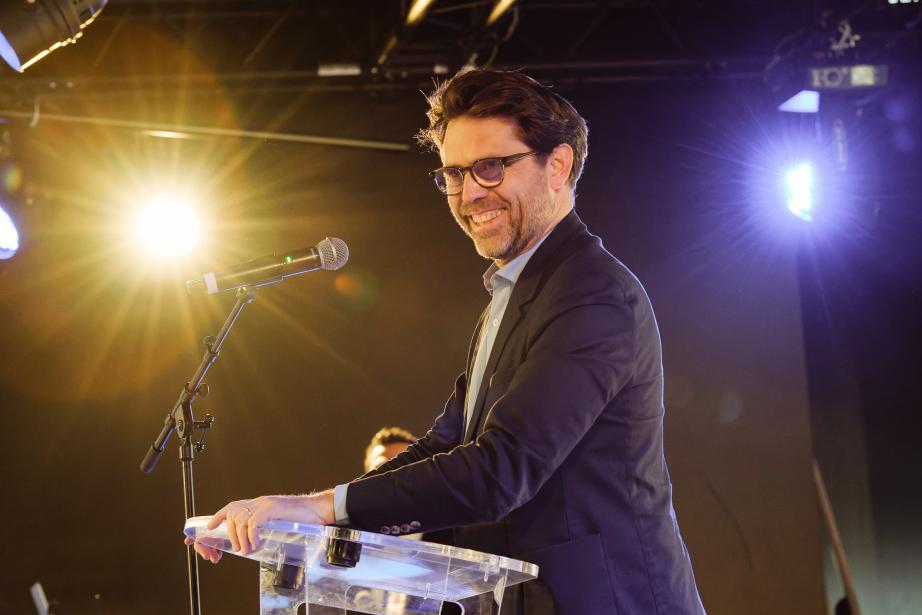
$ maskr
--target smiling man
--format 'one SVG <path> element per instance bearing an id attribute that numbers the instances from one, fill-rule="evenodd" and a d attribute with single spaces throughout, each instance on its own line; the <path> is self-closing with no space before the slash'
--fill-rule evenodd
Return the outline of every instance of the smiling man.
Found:
<path id="1" fill-rule="evenodd" d="M 442 84 L 430 97 L 429 127 L 420 138 L 439 152 L 443 166 L 431 173 L 436 188 L 444 194 L 454 218 L 482 256 L 492 261 L 483 278 L 490 300 L 476 327 L 465 371 L 457 379 L 451 396 L 429 432 L 404 452 L 356 480 L 321 493 L 304 496 L 268 496 L 229 503 L 212 518 L 212 527 L 226 519 L 235 549 L 250 550 L 258 526 L 277 518 L 312 523 L 347 523 L 356 528 L 394 534 L 454 528 L 454 544 L 539 564 L 539 579 L 506 590 L 502 614 L 629 615 L 703 613 L 688 554 L 676 522 L 663 449 L 663 377 L 659 334 L 649 299 L 638 280 L 591 235 L 574 210 L 575 189 L 587 155 L 587 125 L 569 102 L 532 79 L 517 72 L 469 71 Z M 197 546 L 200 553 L 215 562 L 218 553 Z"/>

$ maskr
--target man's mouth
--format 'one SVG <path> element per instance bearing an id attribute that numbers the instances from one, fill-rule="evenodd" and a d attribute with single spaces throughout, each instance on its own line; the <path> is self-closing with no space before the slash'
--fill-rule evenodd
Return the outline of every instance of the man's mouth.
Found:
<path id="1" fill-rule="evenodd" d="M 475 225 L 482 225 L 498 217 L 502 212 L 502 208 L 497 208 L 473 214 L 469 217 Z"/>

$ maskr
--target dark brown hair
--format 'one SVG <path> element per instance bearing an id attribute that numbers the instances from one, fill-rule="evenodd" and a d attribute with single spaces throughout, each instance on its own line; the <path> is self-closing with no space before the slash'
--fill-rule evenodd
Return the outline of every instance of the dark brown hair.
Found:
<path id="1" fill-rule="evenodd" d="M 533 150 L 546 155 L 563 142 L 570 145 L 574 153 L 573 165 L 568 180 L 573 191 L 582 172 L 588 149 L 588 129 L 585 121 L 568 101 L 530 77 L 518 72 L 475 69 L 460 73 L 442 83 L 427 97 L 430 108 L 427 114 L 430 125 L 418 133 L 417 138 L 421 144 L 435 150 L 441 149 L 448 124 L 451 120 L 464 116 L 479 118 L 502 117 L 514 120 L 518 126 L 519 138 Z"/>
<path id="2" fill-rule="evenodd" d="M 399 427 L 383 427 L 373 436 L 370 443 L 366 449 L 366 457 L 373 448 L 380 445 L 385 446 L 390 444 L 401 443 L 411 444 L 417 441 L 417 437 L 407 430 Z"/>

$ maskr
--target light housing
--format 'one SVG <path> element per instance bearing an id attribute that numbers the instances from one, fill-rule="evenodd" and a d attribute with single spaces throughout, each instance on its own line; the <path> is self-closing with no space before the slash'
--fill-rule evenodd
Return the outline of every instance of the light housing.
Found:
<path id="1" fill-rule="evenodd" d="M 108 0 L 14 0 L 5 2 L 0 7 L 0 55 L 14 70 L 21 72 L 57 48 L 75 42 L 105 6 Z"/>
<path id="2" fill-rule="evenodd" d="M 801 90 L 777 106 L 779 111 L 798 113 L 818 113 L 820 105 L 820 92 L 813 90 Z"/>
<path id="3" fill-rule="evenodd" d="M 497 0 L 485 24 L 487 27 L 491 26 L 495 23 L 515 4 L 516 0 Z"/>
<path id="4" fill-rule="evenodd" d="M 408 12 L 405 23 L 408 26 L 414 26 L 421 22 L 425 16 L 434 0 L 414 0 Z"/>

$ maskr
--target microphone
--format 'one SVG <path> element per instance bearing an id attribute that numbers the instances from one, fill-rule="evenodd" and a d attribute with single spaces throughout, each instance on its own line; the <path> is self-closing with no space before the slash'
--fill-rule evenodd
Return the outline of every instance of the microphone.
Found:
<path id="1" fill-rule="evenodd" d="M 204 273 L 201 278 L 187 281 L 187 290 L 190 295 L 205 292 L 209 294 L 234 290 L 244 286 L 256 287 L 278 283 L 288 277 L 319 269 L 336 270 L 342 267 L 348 260 L 350 250 L 342 239 L 327 237 L 315 246 L 279 255 L 274 254 L 256 259 L 221 271 Z"/>

